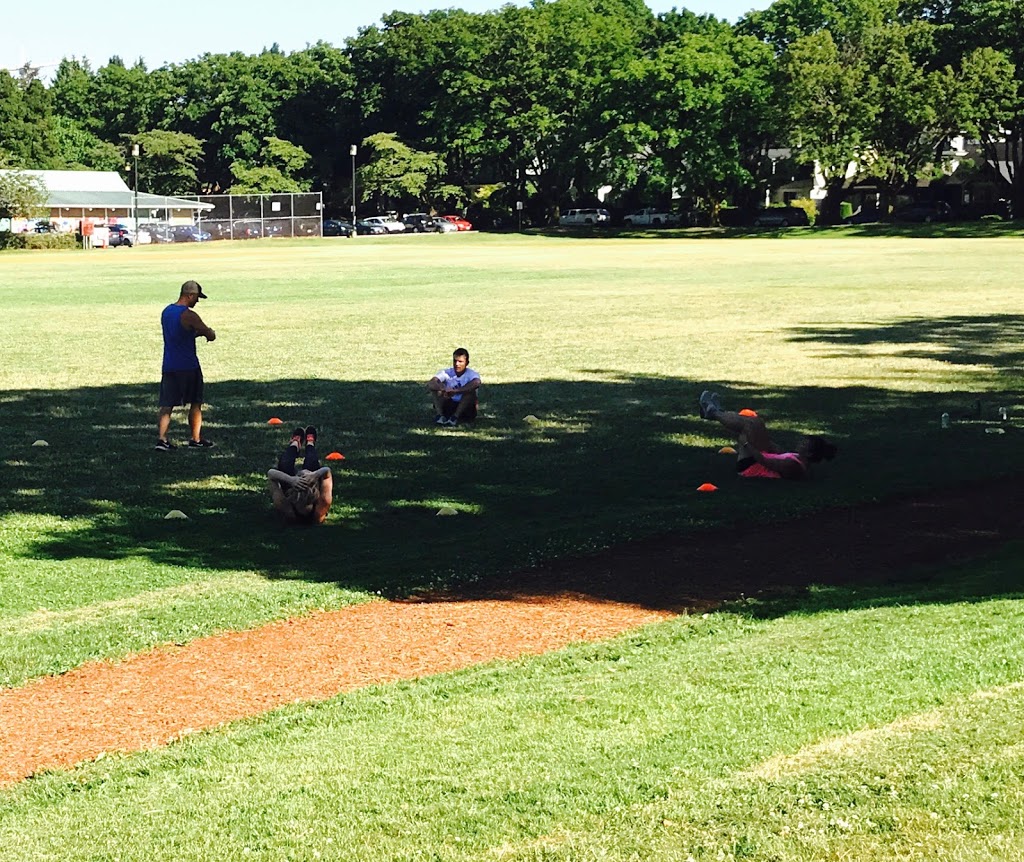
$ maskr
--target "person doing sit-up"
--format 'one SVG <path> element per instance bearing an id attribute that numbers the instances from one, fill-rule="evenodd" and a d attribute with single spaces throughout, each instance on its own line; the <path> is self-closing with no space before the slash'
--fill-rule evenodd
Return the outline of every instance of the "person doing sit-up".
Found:
<path id="1" fill-rule="evenodd" d="M 333 501 L 333 477 L 329 467 L 321 467 L 316 448 L 317 431 L 313 425 L 304 428 L 298 427 L 293 431 L 290 442 L 278 459 L 277 467 L 268 471 L 268 483 L 275 508 L 288 523 L 307 524 L 323 524 Z M 301 470 L 296 471 L 296 461 L 304 443 L 304 458 Z"/>
<path id="2" fill-rule="evenodd" d="M 706 389 L 699 398 L 699 413 L 702 419 L 716 421 L 732 433 L 738 441 L 736 469 L 740 476 L 747 478 L 787 479 L 798 480 L 807 478 L 810 465 L 825 460 L 833 460 L 839 448 L 821 436 L 807 435 L 801 438 L 795 451 L 781 453 L 772 439 L 764 422 L 758 415 L 750 415 L 724 410 L 721 405 L 719 394 Z"/>

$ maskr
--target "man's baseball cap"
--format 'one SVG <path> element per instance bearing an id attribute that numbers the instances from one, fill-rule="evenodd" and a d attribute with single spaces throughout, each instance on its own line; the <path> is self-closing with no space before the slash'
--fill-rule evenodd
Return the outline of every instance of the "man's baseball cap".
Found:
<path id="1" fill-rule="evenodd" d="M 180 295 L 186 295 L 197 294 L 201 298 L 208 298 L 203 292 L 201 285 L 197 282 L 193 280 L 188 280 L 181 285 Z"/>

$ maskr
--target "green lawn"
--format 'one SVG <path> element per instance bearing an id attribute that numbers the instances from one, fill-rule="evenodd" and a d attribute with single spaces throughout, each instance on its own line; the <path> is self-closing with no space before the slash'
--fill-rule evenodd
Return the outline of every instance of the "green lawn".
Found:
<path id="1" fill-rule="evenodd" d="M 266 242 L 3 255 L 1 289 L 9 323 L 0 380 L 3 415 L 0 474 L 0 685 L 67 669 L 83 661 L 323 607 L 480 577 L 643 535 L 739 520 L 778 518 L 813 507 L 1017 469 L 1023 457 L 1016 434 L 985 435 L 975 423 L 940 433 L 939 414 L 960 412 L 980 397 L 989 416 L 1002 404 L 1024 413 L 1019 386 L 1021 330 L 1016 283 L 1020 238 L 962 239 L 814 237 L 800 241 L 587 239 L 450 235 L 289 243 Z M 218 445 L 211 452 L 153 452 L 161 309 L 189 277 L 200 279 L 210 296 L 199 308 L 220 338 L 200 346 L 208 383 L 207 433 Z M 709 381 L 719 385 L 728 404 L 755 407 L 780 429 L 784 443 L 803 429 L 834 435 L 843 451 L 818 482 L 797 488 L 737 485 L 714 427 L 694 417 L 694 398 Z M 323 449 L 344 452 L 331 519 L 321 531 L 282 531 L 271 515 L 263 477 L 294 423 L 319 424 Z M 422 382 L 449 361 L 456 345 L 466 345 L 485 380 L 482 420 L 474 430 L 435 431 Z M 707 479 L 725 487 L 713 497 L 693 493 Z M 442 504 L 461 511 L 458 521 L 435 519 Z M 170 508 L 187 512 L 188 522 L 163 521 Z M 176 417 L 172 436 L 185 440 L 182 416 Z"/>
<path id="2" fill-rule="evenodd" d="M 823 589 L 783 606 L 748 602 L 705 617 L 683 617 L 603 644 L 577 646 L 549 656 L 473 668 L 453 675 L 364 690 L 314 706 L 296 705 L 149 753 L 107 757 L 68 773 L 41 775 L 0 793 L 0 858 L 7 860 L 98 860 L 195 862 L 220 859 L 286 860 L 666 860 L 1001 860 L 1024 860 L 1024 688 L 1022 684 L 1024 599 L 1017 576 L 1024 553 L 1020 546 L 912 589 Z"/>
<path id="3" fill-rule="evenodd" d="M 7 323 L 0 374 L 0 686 L 67 670 L 82 662 L 327 607 L 489 576 L 643 535 L 789 517 L 806 510 L 1022 470 L 1021 421 L 1001 435 L 983 433 L 1001 405 L 1024 417 L 1018 278 L 1021 238 L 1009 231 L 973 238 L 945 229 L 894 236 L 842 231 L 724 239 L 438 236 L 2 254 L 0 292 Z M 631 859 L 1021 858 L 1021 749 L 1020 549 L 1011 549 L 969 574 L 950 572 L 945 594 L 818 591 L 796 608 L 737 607 L 702 621 L 682 619 L 606 645 L 351 695 L 311 709 L 297 707 L 152 754 L 112 760 L 0 791 L 0 859 Z M 154 453 L 160 310 L 191 277 L 212 297 L 198 308 L 220 337 L 200 347 L 207 379 L 209 452 Z M 842 454 L 808 485 L 737 483 L 714 426 L 694 416 L 696 394 L 714 382 L 729 406 L 757 408 L 788 443 L 801 431 L 828 433 Z M 319 424 L 323 451 L 343 451 L 331 518 L 320 530 L 283 530 L 272 517 L 263 477 L 294 423 Z M 435 431 L 422 382 L 448 362 L 454 346 L 465 346 L 485 379 L 477 428 Z M 984 419 L 939 428 L 942 411 L 959 417 L 980 398 Z M 723 487 L 715 496 L 694 493 L 708 479 Z M 456 520 L 434 517 L 442 504 L 460 510 Z M 162 520 L 175 507 L 191 520 Z M 171 436 L 185 439 L 180 415 Z"/>

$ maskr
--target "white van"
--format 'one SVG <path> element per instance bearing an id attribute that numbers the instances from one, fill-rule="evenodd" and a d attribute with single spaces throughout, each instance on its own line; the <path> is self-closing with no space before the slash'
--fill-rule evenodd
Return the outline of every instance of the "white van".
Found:
<path id="1" fill-rule="evenodd" d="M 583 208 L 579 209 L 570 209 L 560 216 L 559 223 L 560 226 L 579 226 L 607 224 L 610 220 L 610 215 L 608 211 L 604 209 L 592 208 Z"/>

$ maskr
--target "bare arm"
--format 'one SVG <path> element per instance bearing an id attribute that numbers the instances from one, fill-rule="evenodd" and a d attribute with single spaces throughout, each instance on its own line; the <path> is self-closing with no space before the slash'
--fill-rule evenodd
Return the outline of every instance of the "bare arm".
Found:
<path id="1" fill-rule="evenodd" d="M 439 392 L 444 391 L 445 387 L 445 382 L 433 376 L 426 384 L 426 388 L 430 391 Z"/>
<path id="2" fill-rule="evenodd" d="M 321 482 L 320 495 L 317 501 L 314 511 L 314 517 L 317 524 L 322 524 L 326 519 L 328 513 L 333 501 L 333 477 L 329 468 L 320 468 L 327 471 Z"/>
<path id="3" fill-rule="evenodd" d="M 206 338 L 210 342 L 214 341 L 216 337 L 215 331 L 204 323 L 198 314 L 191 309 L 187 309 L 182 313 L 181 320 L 181 324 L 186 328 L 194 331 L 199 335 Z"/>
<path id="4" fill-rule="evenodd" d="M 480 387 L 481 383 L 480 379 L 473 379 L 464 386 L 453 389 L 448 391 L 449 394 L 467 394 L 476 390 Z"/>

